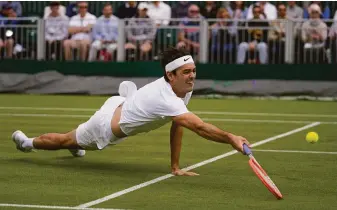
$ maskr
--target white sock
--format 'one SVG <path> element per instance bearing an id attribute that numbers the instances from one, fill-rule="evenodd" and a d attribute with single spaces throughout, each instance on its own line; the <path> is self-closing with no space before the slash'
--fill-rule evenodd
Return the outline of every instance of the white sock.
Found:
<path id="1" fill-rule="evenodd" d="M 28 138 L 26 139 L 25 139 L 22 145 L 24 148 L 33 149 L 34 149 L 33 143 L 33 139 L 35 138 Z"/>

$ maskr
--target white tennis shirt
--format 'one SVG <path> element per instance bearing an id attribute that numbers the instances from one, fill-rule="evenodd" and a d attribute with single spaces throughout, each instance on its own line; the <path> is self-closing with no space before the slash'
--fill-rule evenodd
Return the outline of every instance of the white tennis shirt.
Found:
<path id="1" fill-rule="evenodd" d="M 121 114 L 121 118 L 119 123 L 122 131 L 129 136 L 135 135 L 139 133 L 148 132 L 152 130 L 156 129 L 162 126 L 171 121 L 173 116 L 177 116 L 189 112 L 186 106 L 191 98 L 192 92 L 187 93 L 184 98 L 180 98 L 176 96 L 172 89 L 171 85 L 165 81 L 164 77 L 146 85 L 138 90 L 131 96 L 127 98 L 123 105 Z"/>

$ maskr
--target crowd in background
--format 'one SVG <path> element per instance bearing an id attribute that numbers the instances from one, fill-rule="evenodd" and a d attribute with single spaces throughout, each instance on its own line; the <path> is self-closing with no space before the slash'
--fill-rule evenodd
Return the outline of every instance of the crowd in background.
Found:
<path id="1" fill-rule="evenodd" d="M 219 59 L 223 63 L 262 63 L 284 63 L 286 32 L 286 20 L 294 21 L 294 32 L 293 37 L 297 43 L 301 43 L 298 48 L 302 57 L 309 58 L 307 62 L 314 60 L 320 63 L 327 63 L 327 45 L 334 53 L 337 47 L 336 43 L 337 25 L 324 21 L 331 19 L 337 20 L 337 11 L 333 11 L 321 1 L 309 2 L 307 7 L 301 7 L 298 2 L 292 1 L 274 4 L 266 1 L 254 2 L 244 2 L 240 1 L 226 2 L 220 2 L 207 1 L 200 5 L 186 1 L 175 2 L 172 6 L 162 1 L 140 2 L 128 1 L 116 8 L 111 4 L 107 2 L 103 5 L 101 17 L 90 13 L 89 3 L 85 2 L 72 2 L 65 6 L 60 2 L 51 2 L 44 8 L 43 13 L 45 32 L 46 59 L 67 60 L 74 60 L 73 52 L 78 52 L 79 59 L 83 61 L 96 61 L 101 55 L 105 58 L 113 60 L 116 56 L 118 35 L 118 20 L 128 18 L 127 25 L 125 29 L 126 39 L 124 48 L 128 52 L 137 51 L 139 61 L 148 58 L 160 36 L 156 35 L 160 27 L 174 25 L 182 26 L 177 32 L 177 38 L 176 47 L 183 47 L 191 51 L 192 55 L 198 55 L 200 44 L 200 38 L 199 21 L 192 21 L 206 18 L 210 20 L 209 40 L 209 60 Z M 4 58 L 12 58 L 16 51 L 20 50 L 16 44 L 15 37 L 7 30 L 1 30 L 10 25 L 20 24 L 18 17 L 22 17 L 22 6 L 20 2 L 12 1 L 10 2 L 0 2 L 0 50 Z M 170 18 L 181 18 L 178 22 Z M 185 28 L 183 26 L 196 26 Z M 216 18 L 221 21 L 212 20 Z"/>

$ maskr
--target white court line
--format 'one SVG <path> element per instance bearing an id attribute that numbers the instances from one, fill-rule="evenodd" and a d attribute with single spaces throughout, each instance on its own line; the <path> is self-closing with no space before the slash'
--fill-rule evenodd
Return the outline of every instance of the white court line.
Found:
<path id="1" fill-rule="evenodd" d="M 34 208 L 51 209 L 61 209 L 78 210 L 117 210 L 119 209 L 103 208 L 87 208 L 75 207 L 61 206 L 57 206 L 39 205 L 32 205 L 14 204 L 10 204 L 0 203 L 0 207 L 9 207 L 26 208 Z"/>
<path id="2" fill-rule="evenodd" d="M 319 114 L 298 114 L 278 113 L 264 113 L 244 112 L 226 112 L 206 111 L 191 111 L 196 114 L 219 115 L 227 115 L 248 116 L 270 116 L 291 117 L 316 117 L 333 118 L 337 118 L 337 115 Z M 78 112 L 89 111 L 96 111 L 99 109 L 83 108 L 74 108 L 48 107 L 0 107 L 0 109 L 7 110 L 46 110 L 53 111 L 51 110 L 58 111 L 74 111 Z"/>
<path id="3" fill-rule="evenodd" d="M 269 120 L 249 119 L 232 119 L 212 118 L 201 118 L 202 120 L 212 122 L 236 122 L 263 123 L 279 123 L 300 124 L 304 124 L 313 123 L 313 121 L 303 121 L 283 120 Z M 35 114 L 15 113 L 0 113 L 0 116 L 21 117 L 40 117 L 69 118 L 88 118 L 92 116 L 93 115 L 79 115 L 59 114 Z M 337 124 L 337 122 L 321 121 L 321 124 Z"/>
<path id="4" fill-rule="evenodd" d="M 337 155 L 337 152 L 333 152 L 321 151 L 309 151 L 293 150 L 266 150 L 260 149 L 257 149 L 253 150 L 253 152 L 257 151 L 258 152 L 266 152 L 283 153 L 297 153 L 314 154 L 328 154 Z"/>
<path id="5" fill-rule="evenodd" d="M 174 176 L 171 174 L 167 174 L 165 175 L 157 178 L 131 187 L 114 193 L 104 197 L 79 205 L 78 207 L 90 207 L 101 203 L 118 197 L 139 189 L 156 183 L 170 178 Z M 320 122 L 316 122 L 305 126 L 274 136 L 257 142 L 250 145 L 253 147 L 257 146 L 276 140 L 280 138 L 285 137 L 304 130 L 318 125 L 320 124 Z M 198 163 L 185 168 L 182 170 L 186 170 L 186 171 L 197 168 L 210 163 L 214 162 L 218 160 L 235 154 L 238 153 L 235 149 L 231 151 L 226 153 L 212 158 Z"/>

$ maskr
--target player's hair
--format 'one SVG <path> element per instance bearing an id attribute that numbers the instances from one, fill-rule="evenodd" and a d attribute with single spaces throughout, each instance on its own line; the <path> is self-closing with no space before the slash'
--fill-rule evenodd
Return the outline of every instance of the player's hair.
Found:
<path id="1" fill-rule="evenodd" d="M 161 59 L 160 57 L 161 63 L 161 65 L 164 71 L 164 77 L 167 82 L 169 82 L 169 80 L 166 73 L 165 66 L 169 63 L 173 61 L 178 58 L 188 55 L 190 55 L 190 53 L 183 48 L 179 48 L 179 49 L 172 47 L 170 47 L 161 53 Z M 174 74 L 176 74 L 176 70 L 175 70 L 171 72 Z"/>

